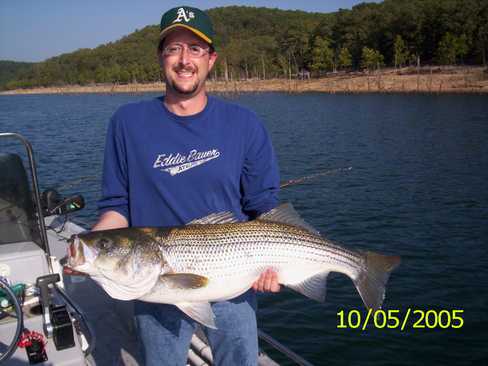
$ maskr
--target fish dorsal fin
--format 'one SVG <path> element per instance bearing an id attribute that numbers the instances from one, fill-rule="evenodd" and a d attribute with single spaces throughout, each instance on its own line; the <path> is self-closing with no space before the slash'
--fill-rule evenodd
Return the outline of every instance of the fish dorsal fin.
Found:
<path id="1" fill-rule="evenodd" d="M 320 235 L 319 231 L 314 228 L 303 220 L 298 213 L 294 208 L 291 203 L 284 203 L 265 213 L 259 216 L 258 219 L 261 220 L 277 222 L 298 226 L 316 235 Z"/>
<path id="2" fill-rule="evenodd" d="M 178 308 L 188 316 L 209 328 L 217 329 L 215 322 L 215 316 L 212 310 L 211 306 L 209 302 L 185 302 L 183 303 L 175 303 L 174 305 L 178 307 Z"/>
<path id="3" fill-rule="evenodd" d="M 189 273 L 170 273 L 159 276 L 159 282 L 164 282 L 168 287 L 178 289 L 195 289 L 205 287 L 208 283 L 208 279 L 207 277 Z"/>
<path id="4" fill-rule="evenodd" d="M 213 213 L 204 217 L 192 220 L 186 225 L 207 224 L 214 224 L 235 223 L 240 221 L 235 217 L 235 216 L 233 212 L 226 211 L 226 212 Z"/>

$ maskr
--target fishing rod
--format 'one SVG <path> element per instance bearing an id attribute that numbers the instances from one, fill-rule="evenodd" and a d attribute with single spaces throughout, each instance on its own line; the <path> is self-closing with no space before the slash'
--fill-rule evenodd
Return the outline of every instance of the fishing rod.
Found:
<path id="1" fill-rule="evenodd" d="M 352 170 L 352 167 L 347 167 L 345 168 L 340 168 L 332 169 L 324 171 L 314 174 L 298 178 L 292 179 L 286 181 L 280 182 L 280 188 L 285 188 L 294 185 L 298 185 L 317 178 L 323 176 L 330 175 L 338 173 Z M 87 181 L 95 181 L 100 179 L 100 176 L 94 175 L 90 175 L 73 180 L 56 187 L 56 189 L 60 190 L 73 187 L 79 184 L 83 183 Z"/>
<path id="2" fill-rule="evenodd" d="M 339 172 L 348 171 L 352 170 L 352 167 L 348 167 L 344 168 L 340 168 L 332 169 L 324 171 L 314 174 L 282 182 L 280 182 L 280 188 L 285 188 L 290 186 L 295 185 L 301 184 L 310 180 L 312 180 L 322 176 L 335 174 Z"/>
<path id="3" fill-rule="evenodd" d="M 71 188 L 85 182 L 90 181 L 96 181 L 100 179 L 100 176 L 96 175 L 89 175 L 91 176 L 86 176 L 76 179 L 66 182 L 60 185 L 54 187 L 58 190 L 61 190 L 69 188 Z"/>

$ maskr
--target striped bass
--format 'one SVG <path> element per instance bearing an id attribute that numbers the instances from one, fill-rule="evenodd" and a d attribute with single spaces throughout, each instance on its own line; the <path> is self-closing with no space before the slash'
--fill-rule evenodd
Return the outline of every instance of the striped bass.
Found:
<path id="1" fill-rule="evenodd" d="M 193 319 L 208 327 L 215 328 L 214 315 L 209 303 L 233 298 L 247 291 L 263 272 L 270 268 L 276 271 L 280 283 L 312 299 L 323 302 L 325 298 L 327 277 L 330 272 L 340 272 L 351 278 L 367 308 L 379 309 L 383 303 L 386 283 L 392 270 L 400 264 L 400 257 L 347 249 L 331 242 L 323 237 L 300 217 L 290 204 L 283 204 L 254 220 L 246 222 L 237 222 L 233 214 L 228 212 L 213 214 L 180 227 L 160 228 L 155 227 L 114 229 L 77 234 L 71 237 L 68 252 L 68 267 L 72 270 L 90 275 L 113 298 L 124 300 L 138 299 L 149 302 L 173 304 Z"/>

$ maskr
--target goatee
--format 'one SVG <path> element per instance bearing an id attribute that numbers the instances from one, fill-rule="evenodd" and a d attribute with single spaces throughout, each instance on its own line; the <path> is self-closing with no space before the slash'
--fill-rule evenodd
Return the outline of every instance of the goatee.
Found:
<path id="1" fill-rule="evenodd" d="M 184 95 L 191 95 L 195 93 L 197 91 L 198 87 L 198 83 L 195 83 L 192 87 L 191 89 L 183 89 L 178 86 L 174 81 L 171 81 L 170 84 L 171 88 L 178 93 Z"/>

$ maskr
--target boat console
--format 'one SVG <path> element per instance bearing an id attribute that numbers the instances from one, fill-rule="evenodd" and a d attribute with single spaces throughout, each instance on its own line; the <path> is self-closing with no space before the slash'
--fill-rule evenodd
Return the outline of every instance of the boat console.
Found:
<path id="1" fill-rule="evenodd" d="M 79 324 L 83 317 L 62 289 L 61 277 L 52 261 L 44 220 L 46 215 L 67 213 L 82 208 L 84 204 L 82 196 L 76 196 L 65 199 L 52 190 L 41 195 L 38 188 L 35 164 L 30 143 L 18 134 L 0 134 L 0 138 L 20 139 L 26 149 L 31 173 L 29 178 L 21 157 L 17 154 L 9 152 L 0 154 L 0 350 L 0 364 L 5 365 L 33 364 L 78 365 L 85 364 L 86 347 L 81 347 L 87 337 L 80 331 L 87 328 Z"/>

